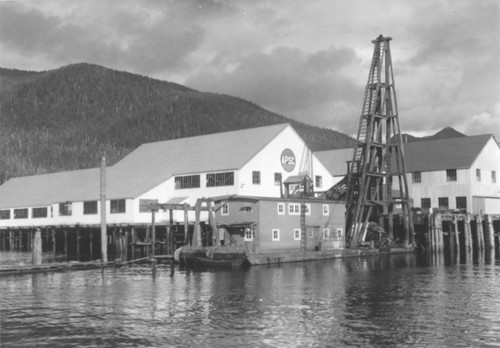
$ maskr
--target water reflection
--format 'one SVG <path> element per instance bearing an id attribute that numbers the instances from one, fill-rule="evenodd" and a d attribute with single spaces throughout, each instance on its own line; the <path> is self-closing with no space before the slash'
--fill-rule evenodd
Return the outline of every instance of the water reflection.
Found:
<path id="1" fill-rule="evenodd" d="M 500 322 L 497 314 L 500 310 L 499 265 L 494 254 L 486 253 L 463 259 L 447 254 L 385 256 L 253 267 L 247 270 L 231 270 L 202 272 L 180 269 L 166 265 L 158 265 L 155 272 L 149 267 L 134 266 L 126 268 L 0 277 L 1 306 L 1 347 L 35 346 L 57 347 L 78 346 L 139 346 L 247 347 L 360 346 L 384 347 L 393 346 L 477 346 L 483 344 L 500 344 Z"/>

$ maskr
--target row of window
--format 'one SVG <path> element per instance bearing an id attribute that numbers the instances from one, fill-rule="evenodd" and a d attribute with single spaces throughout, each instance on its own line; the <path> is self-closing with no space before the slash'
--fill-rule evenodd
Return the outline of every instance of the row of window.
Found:
<path id="1" fill-rule="evenodd" d="M 457 181 L 457 170 L 455 169 L 449 169 L 447 170 L 446 171 L 446 180 L 449 182 Z M 418 172 L 412 172 L 412 183 L 421 183 L 422 181 L 421 176 L 421 172 L 417 171 Z M 481 169 L 476 169 L 476 180 L 477 182 L 481 182 Z M 491 171 L 491 183 L 496 183 L 496 171 Z"/>
<path id="2" fill-rule="evenodd" d="M 301 211 L 301 203 L 288 203 L 288 215 L 300 215 Z M 278 215 L 285 215 L 285 203 L 277 203 L 277 211 Z M 229 215 L 229 203 L 224 203 L 221 208 L 221 215 Z M 323 203 L 322 208 L 322 213 L 327 216 L 330 214 L 329 209 L 329 205 Z M 304 206 L 306 215 L 311 215 L 311 204 L 307 203 Z M 252 212 L 251 207 L 242 207 L 239 211 L 248 212 Z"/>
<path id="3" fill-rule="evenodd" d="M 460 196 L 456 197 L 456 209 L 467 209 L 467 198 L 464 196 Z M 448 197 L 438 197 L 438 207 L 448 209 L 449 207 L 449 201 Z M 421 198 L 421 208 L 426 209 L 432 208 L 431 207 L 431 198 Z"/>
<path id="4" fill-rule="evenodd" d="M 113 214 L 126 213 L 126 204 L 125 199 L 118 199 L 116 200 L 110 200 L 110 213 Z M 93 215 L 98 214 L 98 201 L 87 201 L 83 203 L 83 215 Z M 71 216 L 73 211 L 73 206 L 72 202 L 65 202 L 63 203 L 59 203 L 59 216 Z M 49 213 L 48 207 L 38 207 L 36 208 L 31 208 L 32 212 L 31 213 L 32 218 L 47 218 Z M 29 209 L 27 208 L 12 209 L 12 219 L 27 219 L 29 216 Z M 139 212 L 150 212 L 149 206 L 152 204 L 158 203 L 158 200 L 153 200 L 143 199 L 139 201 Z M 11 209 L 7 209 L 3 210 L 0 210 L 0 220 L 4 220 L 11 219 Z M 50 214 L 52 217 L 52 208 Z"/>
<path id="5" fill-rule="evenodd" d="M 206 174 L 206 187 L 230 186 L 234 186 L 234 172 L 224 172 L 222 173 L 210 173 Z M 200 173 L 195 175 L 179 176 L 175 177 L 175 188 L 178 189 L 201 188 L 201 184 Z M 252 171 L 252 184 L 257 185 L 261 184 L 261 171 Z M 282 185 L 282 173 L 274 173 L 274 181 L 275 185 Z M 321 189 L 322 185 L 322 176 L 316 176 L 315 179 L 316 187 Z"/>
<path id="6" fill-rule="evenodd" d="M 330 229 L 328 228 L 323 228 L 322 235 L 322 239 L 325 240 L 335 239 L 336 240 L 342 240 L 343 236 L 343 229 L 341 228 L 337 228 L 336 232 L 333 234 L 330 233 Z M 300 241 L 302 237 L 302 232 L 300 228 L 295 228 L 293 231 L 293 236 L 295 241 Z M 280 229 L 272 229 L 272 241 L 279 241 L 280 239 Z M 308 238 L 314 238 L 314 231 L 309 229 L 308 234 Z M 246 237 L 246 233 L 245 236 L 245 240 L 247 240 Z"/>
<path id="7" fill-rule="evenodd" d="M 256 185 L 260 185 L 261 183 L 261 172 L 259 171 L 253 171 L 252 174 L 252 184 Z M 282 177 L 281 173 L 274 173 L 274 181 L 275 185 L 281 185 L 282 181 Z M 316 175 L 315 178 L 315 184 L 316 188 L 322 188 L 322 176 Z"/>
<path id="8" fill-rule="evenodd" d="M 234 172 L 224 172 L 220 173 L 206 173 L 206 187 L 230 186 L 234 186 Z M 175 177 L 175 188 L 177 189 L 200 188 L 201 182 L 199 174 L 195 175 L 179 176 Z"/>

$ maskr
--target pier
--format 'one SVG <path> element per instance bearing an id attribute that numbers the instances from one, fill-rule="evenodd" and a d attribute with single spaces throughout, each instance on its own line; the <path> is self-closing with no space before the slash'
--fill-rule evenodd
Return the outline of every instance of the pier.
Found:
<path id="1" fill-rule="evenodd" d="M 500 245 L 500 215 L 488 214 L 483 215 L 477 214 L 433 213 L 435 214 L 416 214 L 414 220 L 417 239 L 417 246 L 421 249 L 430 252 L 437 253 L 445 251 L 450 252 L 458 257 L 479 251 L 488 250 L 498 253 Z"/>

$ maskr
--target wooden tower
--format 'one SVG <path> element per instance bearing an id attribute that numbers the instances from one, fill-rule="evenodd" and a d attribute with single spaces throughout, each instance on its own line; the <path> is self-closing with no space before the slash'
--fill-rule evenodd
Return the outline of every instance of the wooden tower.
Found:
<path id="1" fill-rule="evenodd" d="M 413 227 L 405 168 L 403 147 L 400 130 L 390 48 L 391 37 L 380 36 L 372 41 L 374 48 L 373 55 L 360 118 L 356 144 L 354 149 L 352 161 L 348 165 L 348 176 L 346 192 L 346 220 L 347 242 L 350 247 L 356 247 L 365 240 L 369 222 L 376 222 L 387 232 L 390 238 L 394 239 L 393 223 L 395 210 L 401 214 L 404 231 L 403 236 L 397 236 L 404 241 L 405 245 L 413 244 Z M 397 194 L 393 192 L 393 179 L 400 183 L 394 187 Z"/>

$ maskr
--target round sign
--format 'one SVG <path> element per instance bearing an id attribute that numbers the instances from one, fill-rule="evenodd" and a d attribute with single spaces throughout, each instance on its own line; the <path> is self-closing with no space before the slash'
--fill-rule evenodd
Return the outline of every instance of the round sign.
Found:
<path id="1" fill-rule="evenodd" d="M 288 172 L 292 171 L 295 167 L 296 162 L 296 158 L 294 154 L 291 150 L 287 148 L 286 150 L 285 148 L 281 154 L 281 159 L 280 157 L 281 164 L 284 170 Z"/>

